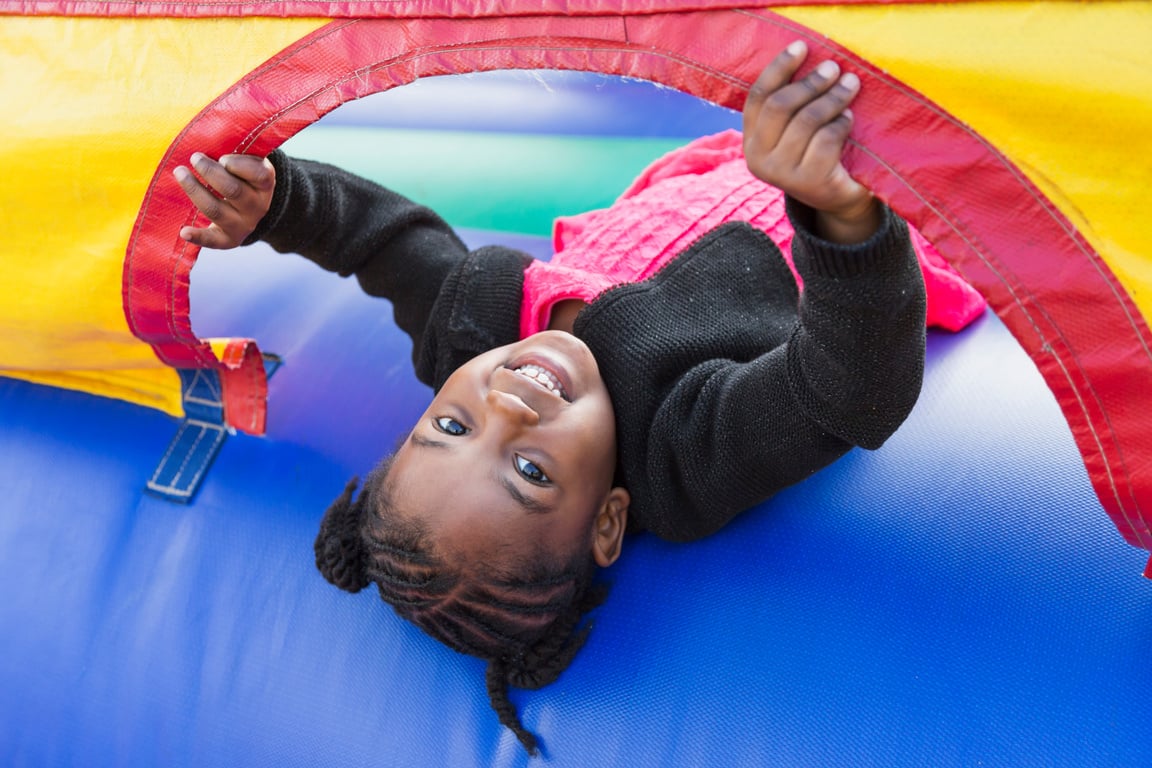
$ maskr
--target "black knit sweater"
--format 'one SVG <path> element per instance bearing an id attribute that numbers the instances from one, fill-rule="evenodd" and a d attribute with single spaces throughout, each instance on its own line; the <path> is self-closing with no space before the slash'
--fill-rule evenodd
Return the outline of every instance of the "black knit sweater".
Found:
<path id="1" fill-rule="evenodd" d="M 607 290 L 577 316 L 574 331 L 594 353 L 614 405 L 618 444 L 618 481 L 631 493 L 630 527 L 682 542 L 711 534 L 739 513 L 834 461 L 854 446 L 877 449 L 905 419 L 919 395 L 924 363 L 925 294 L 905 224 L 887 209 L 881 229 L 865 243 L 849 246 L 831 244 L 812 235 L 813 211 L 789 199 L 787 212 L 795 227 L 793 260 L 806 285 L 802 297 L 776 245 L 763 233 L 742 222 L 722 225 L 697 241 L 648 280 Z M 497 245 L 470 252 L 437 214 L 375 184 L 330 166 L 275 154 L 277 183 L 271 210 L 249 240 L 263 239 L 279 251 L 300 253 L 326 269 L 358 278 L 365 292 L 392 300 L 397 325 L 411 336 L 417 376 L 437 390 L 456 368 L 476 354 L 517 340 L 524 270 L 531 257 Z"/>

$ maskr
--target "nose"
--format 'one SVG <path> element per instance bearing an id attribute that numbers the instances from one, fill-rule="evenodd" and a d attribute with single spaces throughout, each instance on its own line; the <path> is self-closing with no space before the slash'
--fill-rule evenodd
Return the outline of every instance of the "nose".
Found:
<path id="1" fill-rule="evenodd" d="M 527 427 L 536 426 L 540 420 L 540 415 L 526 404 L 524 400 L 513 394 L 493 388 L 489 390 L 486 398 L 491 414 L 496 417 L 496 421 L 510 427 Z"/>

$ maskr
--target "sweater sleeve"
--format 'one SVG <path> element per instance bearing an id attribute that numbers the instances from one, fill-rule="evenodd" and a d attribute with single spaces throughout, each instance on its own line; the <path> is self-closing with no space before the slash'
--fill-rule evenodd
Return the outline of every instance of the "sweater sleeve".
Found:
<path id="1" fill-rule="evenodd" d="M 793 393 L 802 410 L 825 430 L 854 445 L 869 449 L 879 448 L 907 417 L 919 396 L 924 369 L 926 300 L 923 278 L 910 240 L 906 223 L 885 206 L 882 227 L 865 243 L 847 246 L 830 243 L 812 235 L 813 211 L 789 198 L 786 208 L 798 234 L 793 242 L 793 258 L 806 286 L 800 302 L 800 322 L 788 346 L 788 371 Z"/>
<path id="2" fill-rule="evenodd" d="M 276 171 L 276 185 L 270 209 L 246 243 L 263 240 L 279 252 L 301 254 L 324 269 L 346 277 L 354 274 L 365 293 L 391 301 L 396 324 L 413 340 L 413 360 L 419 377 L 427 384 L 442 383 L 451 366 L 474 354 L 479 344 L 506 338 L 507 312 L 518 318 L 521 275 L 530 258 L 520 252 L 494 245 L 471 254 L 449 225 L 437 213 L 369 180 L 328 164 L 293 158 L 276 149 L 269 157 Z M 455 320 L 472 299 L 461 289 L 464 285 L 483 294 L 484 310 L 467 315 L 472 333 L 466 337 L 467 351 L 454 348 L 452 342 L 463 337 Z M 494 333 L 485 333 L 483 325 L 493 310 L 497 328 Z M 431 338 L 450 331 L 454 338 Z M 451 299 L 440 297 L 447 284 Z M 497 281 L 497 286 L 486 287 L 485 279 Z M 511 301 L 510 311 L 498 302 Z"/>
<path id="3" fill-rule="evenodd" d="M 808 225 L 811 213 L 790 200 L 788 208 L 796 230 L 792 256 L 805 284 L 799 307 L 799 319 L 784 344 L 746 362 L 714 359 L 698 364 L 679 379 L 660 406 L 648 438 L 646 476 L 652 478 L 654 507 L 646 526 L 667 539 L 688 540 L 708 535 L 726 524 L 735 515 L 836 460 L 854 446 L 877 449 L 906 418 L 918 398 L 923 374 L 925 303 L 923 283 L 904 223 L 887 209 L 881 229 L 865 243 L 846 247 L 815 238 Z"/>

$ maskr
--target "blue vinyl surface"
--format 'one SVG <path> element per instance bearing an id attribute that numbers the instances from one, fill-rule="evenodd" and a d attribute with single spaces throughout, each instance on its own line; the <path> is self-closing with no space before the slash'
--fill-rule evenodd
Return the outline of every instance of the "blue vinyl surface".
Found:
<path id="1" fill-rule="evenodd" d="M 696 545 L 668 545 L 645 535 L 630 539 L 587 647 L 556 685 L 515 695 L 526 723 L 543 737 L 549 765 L 857 765 L 1149 766 L 1152 759 L 1147 727 L 1152 720 L 1152 584 L 1139 577 L 1143 554 L 1123 543 L 1092 495 L 1065 424 L 1039 376 L 999 322 L 990 316 L 958 336 L 931 334 L 925 393 L 907 425 L 879 453 L 858 452 Z M 236 260 L 205 259 L 198 280 L 218 297 L 217 323 L 256 330 L 286 361 L 271 383 L 271 425 L 267 438 L 229 437 L 194 502 L 176 506 L 141 492 L 177 421 L 133 405 L 0 380 L 0 486 L 5 489 L 0 529 L 0 755 L 6 765 L 363 765 L 414 766 L 519 765 L 528 760 L 487 708 L 480 662 L 449 652 L 398 619 L 370 591 L 350 596 L 327 585 L 311 565 L 311 544 L 321 512 L 351 474 L 363 472 L 422 408 L 428 392 L 411 377 L 407 345 L 378 301 L 300 261 L 251 252 Z"/>
<path id="2" fill-rule="evenodd" d="M 312 543 L 322 512 L 352 474 L 363 474 L 422 410 L 430 394 L 411 374 L 408 339 L 394 328 L 387 304 L 301 260 L 256 247 L 239 253 L 204 253 L 193 274 L 193 324 L 200 335 L 252 335 L 285 362 L 270 383 L 268 436 L 229 436 L 191 504 L 173 504 L 144 493 L 144 486 L 180 422 L 161 413 L 109 400 L 0 378 L 0 764 L 7 766 L 648 766 L 1106 766 L 1144 768 L 1152 764 L 1152 583 L 1139 576 L 1147 554 L 1125 544 L 1094 497 L 1065 421 L 1035 368 L 997 319 L 987 316 L 959 335 L 931 332 L 924 392 L 908 423 L 879 452 L 858 452 L 745 515 L 709 540 L 679 546 L 636 535 L 607 575 L 614 586 L 585 648 L 555 685 L 513 695 L 526 726 L 541 736 L 544 758 L 531 761 L 489 710 L 480 661 L 450 652 L 398 618 L 369 590 L 353 596 L 329 586 L 312 566 Z M 475 244 L 502 238 L 544 253 L 545 241 L 468 231 Z"/>

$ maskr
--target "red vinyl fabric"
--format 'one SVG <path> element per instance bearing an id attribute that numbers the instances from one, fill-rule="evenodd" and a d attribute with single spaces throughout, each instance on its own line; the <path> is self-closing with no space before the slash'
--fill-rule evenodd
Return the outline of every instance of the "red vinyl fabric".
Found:
<path id="1" fill-rule="evenodd" d="M 929 3 L 933 0 L 838 0 L 768 0 L 764 2 L 749 0 L 546 0 L 536 3 L 511 0 L 479 0 L 475 2 L 460 2 L 456 0 L 345 0 L 341 2 L 326 2 L 322 0 L 206 0 L 202 2 L 183 0 L 110 0 L 106 2 L 91 0 L 0 0 L 0 14 L 159 17 L 201 17 L 256 16 L 320 18 L 496 18 L 545 15 L 590 16 L 639 15 L 719 9 L 761 9 L 774 6 Z"/>
<path id="2" fill-rule="evenodd" d="M 175 232 L 194 215 L 170 171 L 193 151 L 266 153 L 342 103 L 426 76 L 498 69 L 556 68 L 610 73 L 654 81 L 732 108 L 740 108 L 748 87 L 770 54 L 798 37 L 807 40 L 817 60 L 831 56 L 862 77 L 863 89 L 853 108 L 859 118 L 845 160 L 850 170 L 917 227 L 987 300 L 1038 366 L 1063 409 L 1100 500 L 1128 542 L 1152 550 L 1152 473 L 1139 471 L 1152 464 L 1152 414 L 1130 393 L 1152 391 L 1152 339 L 1142 316 L 1104 262 L 1070 222 L 1003 154 L 923 96 L 826 38 L 772 12 L 729 9 L 670 13 L 644 12 L 652 6 L 618 3 L 616 16 L 519 15 L 527 3 L 502 3 L 504 14 L 480 18 L 337 19 L 265 63 L 208 106 L 174 142 L 158 168 L 129 246 L 124 277 L 125 308 L 133 329 L 173 366 L 204 365 L 203 347 L 187 327 L 186 293 L 162 288 L 186 284 L 195 253 Z M 391 6 L 446 16 L 448 3 L 417 3 Z"/>

